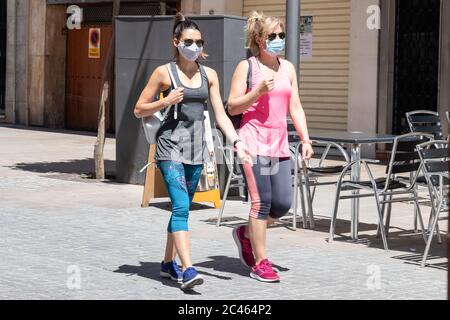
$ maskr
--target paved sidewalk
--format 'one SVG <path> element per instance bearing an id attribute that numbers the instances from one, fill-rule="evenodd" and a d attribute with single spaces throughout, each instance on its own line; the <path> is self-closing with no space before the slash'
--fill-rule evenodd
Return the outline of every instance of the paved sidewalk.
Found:
<path id="1" fill-rule="evenodd" d="M 95 136 L 0 126 L 0 299 L 446 299 L 447 285 L 446 244 L 432 243 L 430 267 L 420 268 L 419 263 L 424 247 L 421 235 L 412 233 L 412 205 L 394 204 L 389 253 L 382 250 L 382 242 L 373 236 L 376 225 L 375 207 L 372 199 L 361 200 L 361 242 L 357 243 L 348 242 L 346 237 L 339 237 L 332 245 L 326 241 L 334 190 L 332 186 L 319 189 L 314 207 L 317 221 L 316 230 L 290 230 L 287 225 L 280 224 L 270 230 L 268 236 L 268 257 L 278 265 L 282 281 L 276 284 L 261 283 L 249 278 L 249 270 L 240 263 L 231 234 L 232 227 L 245 222 L 250 205 L 239 201 L 228 201 L 225 214 L 227 221 L 223 227 L 216 228 L 214 224 L 218 212 L 207 205 L 195 204 L 191 214 L 193 260 L 205 279 L 205 284 L 190 294 L 183 293 L 176 284 L 159 278 L 159 265 L 163 253 L 166 225 L 170 215 L 168 199 L 160 199 L 144 210 L 140 208 L 142 186 L 118 184 L 111 181 L 93 181 L 82 175 L 93 171 L 92 155 Z M 343 202 L 339 212 L 338 233 L 349 236 L 349 203 Z M 107 139 L 106 154 L 107 171 L 114 171 L 114 139 Z M 383 167 L 372 166 L 376 173 L 382 175 Z M 423 207 L 425 219 L 428 219 L 429 208 Z M 441 230 L 447 230 L 447 223 L 441 222 Z"/>

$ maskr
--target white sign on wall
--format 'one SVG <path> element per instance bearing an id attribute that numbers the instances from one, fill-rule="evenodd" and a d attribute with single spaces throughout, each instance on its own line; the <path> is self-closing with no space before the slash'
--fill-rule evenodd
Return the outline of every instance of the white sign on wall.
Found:
<path id="1" fill-rule="evenodd" d="M 300 59 L 305 60 L 312 59 L 313 55 L 313 37 L 312 28 L 313 20 L 313 16 L 301 16 L 300 21 L 300 28 L 299 32 L 300 36 Z"/>

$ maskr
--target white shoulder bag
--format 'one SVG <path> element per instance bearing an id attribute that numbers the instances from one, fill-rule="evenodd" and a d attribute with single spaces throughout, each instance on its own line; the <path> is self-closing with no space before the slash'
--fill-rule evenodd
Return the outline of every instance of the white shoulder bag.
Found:
<path id="1" fill-rule="evenodd" d="M 164 109 L 157 112 L 151 116 L 142 118 L 142 124 L 144 132 L 146 139 L 149 144 L 156 144 L 156 138 L 158 131 L 162 125 L 164 121 L 171 109 L 173 105 L 172 105 Z M 170 63 L 166 65 L 172 82 L 173 89 L 177 89 L 177 85 L 172 72 L 171 69 Z M 175 119 L 177 118 L 177 114 L 175 114 Z"/>

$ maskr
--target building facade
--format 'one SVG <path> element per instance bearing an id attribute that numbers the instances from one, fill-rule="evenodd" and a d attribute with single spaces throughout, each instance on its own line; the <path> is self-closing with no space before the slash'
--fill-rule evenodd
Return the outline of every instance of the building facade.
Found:
<path id="1" fill-rule="evenodd" d="M 443 114 L 450 105 L 450 0 L 301 0 L 301 15 L 312 19 L 312 30 L 305 43 L 312 45 L 309 55 L 302 57 L 300 65 L 300 93 L 311 130 L 324 129 L 346 131 L 362 131 L 372 133 L 401 133 L 406 131 L 404 113 L 416 109 L 434 110 Z M 111 30 L 112 1 L 41 0 L 2 0 L 0 30 L 0 112 L 3 116 L 0 121 L 8 123 L 92 131 L 96 129 L 102 65 L 107 54 Z M 221 14 L 246 16 L 253 10 L 284 18 L 286 7 L 285 0 L 231 0 L 122 1 L 121 15 L 144 15 L 173 14 L 177 9 L 189 14 Z M 68 7 L 75 4 L 83 8 L 83 21 L 80 29 L 69 29 L 66 24 L 71 13 Z M 98 30 L 99 56 L 91 57 L 88 53 L 93 40 L 91 30 Z M 108 132 L 114 132 L 114 102 L 111 98 L 107 110 Z M 374 156 L 375 148 L 371 147 L 364 153 Z"/>

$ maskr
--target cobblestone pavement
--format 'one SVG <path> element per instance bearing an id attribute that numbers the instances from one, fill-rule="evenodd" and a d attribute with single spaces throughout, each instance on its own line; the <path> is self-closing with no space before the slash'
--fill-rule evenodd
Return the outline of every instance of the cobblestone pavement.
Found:
<path id="1" fill-rule="evenodd" d="M 275 284 L 265 284 L 249 278 L 249 270 L 240 263 L 231 234 L 232 227 L 245 222 L 250 205 L 239 201 L 229 201 L 226 207 L 224 227 L 216 228 L 214 224 L 218 211 L 205 204 L 194 204 L 190 220 L 193 260 L 205 279 L 205 284 L 189 294 L 182 292 L 178 285 L 159 278 L 159 266 L 163 252 L 166 226 L 170 213 L 168 199 L 159 199 L 146 209 L 140 208 L 142 186 L 118 184 L 110 181 L 92 181 L 80 174 L 92 172 L 92 153 L 95 137 L 67 132 L 40 131 L 0 126 L 0 299 L 308 299 L 445 299 L 447 287 L 446 245 L 433 242 L 429 267 L 423 269 L 418 266 L 424 247 L 421 235 L 412 233 L 412 207 L 406 204 L 394 205 L 389 252 L 382 250 L 381 241 L 373 236 L 376 225 L 374 200 L 361 200 L 361 241 L 354 243 L 346 240 L 349 233 L 348 204 L 343 202 L 338 221 L 338 237 L 334 243 L 326 242 L 333 192 L 333 187 L 319 189 L 315 206 L 317 225 L 315 230 L 298 229 L 293 232 L 288 225 L 289 219 L 269 230 L 268 241 L 269 258 L 277 265 L 282 281 Z M 106 139 L 107 170 L 114 171 L 114 139 Z M 441 222 L 441 229 L 447 230 L 447 223 Z M 374 167 L 375 171 L 382 174 L 382 167 Z M 429 209 L 423 206 L 427 218 Z"/>

